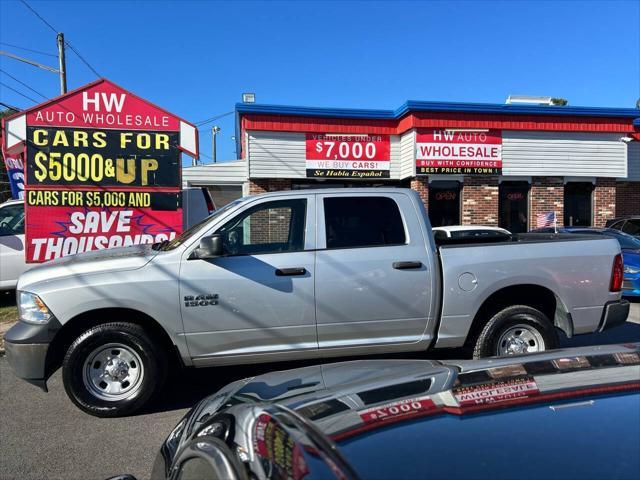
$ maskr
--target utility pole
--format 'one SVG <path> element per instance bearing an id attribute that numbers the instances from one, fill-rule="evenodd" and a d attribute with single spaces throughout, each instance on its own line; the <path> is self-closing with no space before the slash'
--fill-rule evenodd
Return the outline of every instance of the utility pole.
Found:
<path id="1" fill-rule="evenodd" d="M 64 34 L 60 32 L 57 35 L 57 42 L 58 50 L 59 64 L 60 86 L 61 94 L 67 93 L 66 63 L 65 53 L 65 49 Z"/>
<path id="2" fill-rule="evenodd" d="M 212 129 L 212 153 L 213 163 L 217 163 L 217 150 L 216 140 L 217 132 L 218 134 L 221 130 L 219 126 L 213 126 Z"/>

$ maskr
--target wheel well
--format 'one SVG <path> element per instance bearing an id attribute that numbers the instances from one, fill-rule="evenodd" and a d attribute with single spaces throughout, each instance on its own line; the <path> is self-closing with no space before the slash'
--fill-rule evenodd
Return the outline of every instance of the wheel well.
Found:
<path id="1" fill-rule="evenodd" d="M 85 312 L 76 316 L 62 326 L 61 330 L 56 334 L 47 352 L 45 378 L 47 378 L 59 368 L 70 345 L 85 331 L 95 326 L 115 321 L 124 321 L 139 325 L 155 340 L 162 344 L 162 350 L 166 352 L 169 357 L 176 356 L 181 365 L 182 361 L 176 347 L 167 333 L 156 320 L 144 313 L 137 310 L 124 308 L 104 308 Z"/>
<path id="2" fill-rule="evenodd" d="M 485 324 L 497 313 L 507 307 L 514 305 L 525 305 L 538 309 L 548 317 L 556 326 L 560 326 L 564 331 L 566 327 L 560 319 L 557 308 L 566 313 L 564 307 L 553 292 L 547 288 L 538 285 L 530 284 L 509 286 L 495 292 L 485 300 L 475 316 L 465 344 L 470 346 L 480 333 Z M 571 332 L 564 332 L 569 335 Z"/>

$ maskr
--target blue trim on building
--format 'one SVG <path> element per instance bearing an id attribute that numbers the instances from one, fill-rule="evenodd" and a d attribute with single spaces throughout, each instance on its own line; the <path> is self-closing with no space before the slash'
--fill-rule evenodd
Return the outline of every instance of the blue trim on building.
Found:
<path id="1" fill-rule="evenodd" d="M 636 118 L 639 122 L 640 109 L 634 108 L 582 107 L 576 106 L 551 106 L 500 104 L 479 103 L 414 101 L 410 100 L 394 110 L 331 108 L 238 103 L 235 110 L 240 114 L 260 114 L 339 118 L 384 119 L 397 119 L 410 112 L 448 112 L 471 113 L 534 115 L 610 117 Z"/>
<path id="2" fill-rule="evenodd" d="M 396 120 L 410 112 L 444 112 L 527 115 L 572 116 L 611 117 L 634 118 L 632 123 L 636 127 L 640 126 L 640 108 L 619 108 L 597 107 L 524 105 L 479 103 L 417 101 L 409 100 L 395 110 L 334 108 L 237 103 L 235 107 L 236 111 L 236 135 L 237 157 L 240 158 L 241 142 L 239 125 L 241 116 L 245 114 L 255 114 L 334 118 L 368 119 L 377 120 Z"/>

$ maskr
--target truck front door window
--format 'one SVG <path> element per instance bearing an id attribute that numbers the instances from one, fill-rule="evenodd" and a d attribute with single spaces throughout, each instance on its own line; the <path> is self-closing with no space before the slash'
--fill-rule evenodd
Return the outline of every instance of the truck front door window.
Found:
<path id="1" fill-rule="evenodd" d="M 332 197 L 324 199 L 326 245 L 328 249 L 337 248 L 352 248 L 389 245 L 403 245 L 406 241 L 405 232 L 401 214 L 395 201 L 387 197 Z"/>
<path id="2" fill-rule="evenodd" d="M 233 255 L 249 255 L 301 251 L 304 247 L 304 239 L 306 200 L 302 199 L 286 200 L 263 203 L 249 209 L 225 224 L 218 232 L 222 235 L 224 252 Z"/>

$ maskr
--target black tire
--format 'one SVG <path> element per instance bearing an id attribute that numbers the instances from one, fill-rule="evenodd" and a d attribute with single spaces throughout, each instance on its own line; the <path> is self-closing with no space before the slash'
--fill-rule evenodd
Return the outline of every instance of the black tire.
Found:
<path id="1" fill-rule="evenodd" d="M 516 305 L 505 308 L 494 315 L 486 324 L 476 339 L 473 350 L 473 358 L 476 359 L 485 357 L 496 356 L 498 353 L 498 342 L 503 333 L 507 332 L 512 327 L 523 324 L 539 333 L 544 342 L 544 346 L 540 351 L 554 349 L 558 347 L 558 337 L 554 326 L 548 317 L 540 311 L 532 307 L 524 305 Z"/>
<path id="2" fill-rule="evenodd" d="M 115 417 L 129 415 L 143 407 L 162 387 L 166 378 L 167 361 L 158 344 L 154 342 L 140 325 L 122 322 L 115 322 L 98 325 L 84 332 L 73 342 L 67 351 L 62 365 L 64 386 L 68 396 L 76 406 L 88 414 L 99 417 Z M 103 399 L 94 394 L 87 386 L 90 381 L 85 381 L 87 363 L 91 354 L 99 348 L 111 344 L 119 344 L 134 352 L 142 363 L 142 375 L 131 394 L 121 399 Z"/>

